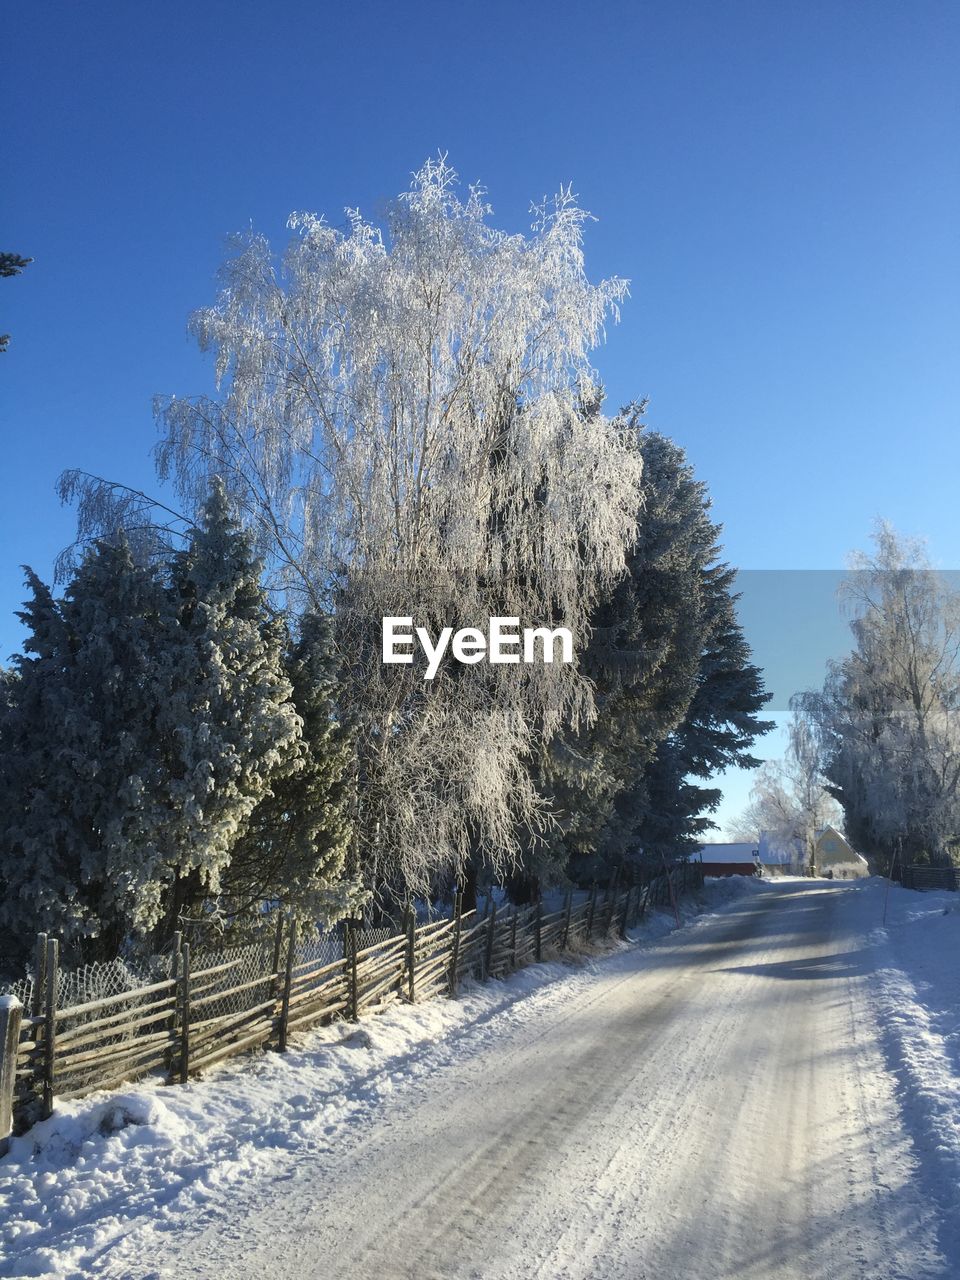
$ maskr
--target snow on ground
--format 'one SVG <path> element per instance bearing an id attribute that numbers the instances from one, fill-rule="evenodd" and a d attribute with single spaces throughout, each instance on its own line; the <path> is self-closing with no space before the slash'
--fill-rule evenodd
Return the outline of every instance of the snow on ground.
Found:
<path id="1" fill-rule="evenodd" d="M 939 1207 L 944 1223 L 960 1221 L 960 963 L 960 894 L 943 891 L 916 892 L 894 887 L 887 893 L 883 880 L 864 881 L 861 902 L 868 930 L 867 939 L 874 979 L 869 992 L 875 1015 L 881 1029 L 887 1065 L 897 1079 L 901 1114 L 917 1151 L 922 1154 L 918 1170 L 926 1193 Z M 958 1251 L 956 1274 L 960 1274 L 960 1255 Z M 960 1228 L 956 1229 L 956 1241 L 960 1247 Z"/>
<path id="2" fill-rule="evenodd" d="M 61 1106 L 58 1114 L 17 1141 L 0 1165 L 0 1276 L 67 1278 L 301 1277 L 305 1275 L 482 1277 L 612 1280 L 741 1280 L 910 1280 L 960 1276 L 960 895 L 889 890 L 879 878 L 852 883 L 734 878 L 708 881 L 699 901 L 682 903 L 683 929 L 676 932 L 672 911 L 659 912 L 613 953 L 527 968 L 504 982 L 468 986 L 459 1000 L 393 1008 L 356 1026 L 344 1022 L 304 1035 L 289 1053 L 238 1059 L 181 1089 L 151 1083 Z"/>
<path id="3" fill-rule="evenodd" d="M 497 1037 L 503 1026 L 534 1018 L 589 984 L 608 960 L 597 954 L 575 963 L 543 963 L 520 971 L 501 983 L 466 984 L 460 998 L 392 1008 L 355 1024 L 339 1022 L 299 1037 L 285 1056 L 271 1052 L 231 1062 L 182 1087 L 167 1088 L 158 1081 L 143 1081 L 125 1090 L 57 1104 L 56 1114 L 13 1141 L 9 1155 L 0 1161 L 0 1277 L 78 1277 L 89 1273 L 99 1256 L 140 1224 L 168 1225 L 218 1195 L 270 1169 L 284 1153 L 321 1152 L 339 1127 L 360 1122 L 409 1080 Z M 770 888 L 767 882 L 741 877 L 707 881 L 703 893 L 679 902 L 684 923 L 741 897 Z M 658 910 L 630 934 L 632 944 L 649 944 L 676 929 L 674 914 Z M 422 1060 L 425 1048 L 438 1047 L 427 1068 Z"/>

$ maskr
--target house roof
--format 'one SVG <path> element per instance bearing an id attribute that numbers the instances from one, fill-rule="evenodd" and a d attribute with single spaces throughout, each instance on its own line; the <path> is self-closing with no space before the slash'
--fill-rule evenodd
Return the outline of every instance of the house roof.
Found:
<path id="1" fill-rule="evenodd" d="M 698 855 L 704 863 L 753 863 L 758 853 L 758 844 L 751 842 L 736 842 L 732 843 L 722 843 L 706 844 L 699 847 Z"/>
<path id="2" fill-rule="evenodd" d="M 843 846 L 841 854 L 835 856 L 841 856 L 845 853 L 858 864 L 868 865 L 865 857 L 853 849 L 843 833 L 833 826 L 829 824 L 817 831 L 816 836 L 818 844 L 822 837 L 828 834 L 837 838 Z"/>
<path id="3" fill-rule="evenodd" d="M 819 829 L 814 833 L 817 839 L 829 832 L 838 837 L 846 843 L 848 843 L 844 834 L 831 824 L 827 824 Z"/>

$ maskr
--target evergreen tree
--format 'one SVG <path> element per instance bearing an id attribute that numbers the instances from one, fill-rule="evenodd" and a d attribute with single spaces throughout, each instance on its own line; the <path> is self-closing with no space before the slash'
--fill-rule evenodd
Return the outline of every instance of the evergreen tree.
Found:
<path id="1" fill-rule="evenodd" d="M 112 955 L 139 909 L 143 884 L 153 877 L 165 854 L 164 811 L 158 811 L 156 753 L 150 749 L 155 710 L 171 692 L 165 674 L 178 670 L 177 656 L 166 651 L 176 635 L 173 616 L 156 575 L 135 565 L 124 542 L 114 545 L 99 543 L 84 560 L 63 600 L 58 602 L 30 570 L 27 575 L 32 595 L 20 616 L 30 631 L 0 711 L 0 815 L 0 910 L 6 914 L 3 932 L 27 942 L 36 928 L 59 933 L 68 943 L 97 938 L 96 948 Z"/>
<path id="2" fill-rule="evenodd" d="M 0 252 L 0 278 L 7 278 L 19 275 L 33 260 L 14 253 Z M 9 346 L 10 334 L 0 334 L 0 353 L 5 352 Z"/>
<path id="3" fill-rule="evenodd" d="M 257 805 L 233 849 L 229 870 L 224 877 L 225 896 L 230 913 L 238 920 L 249 919 L 265 902 L 278 901 L 306 921 L 332 920 L 354 912 L 360 904 L 356 884 L 347 875 L 347 857 L 353 833 L 356 760 L 351 728 L 340 721 L 338 704 L 339 674 L 329 619 L 313 611 L 300 619 L 298 639 L 289 646 L 285 665 L 292 685 L 292 700 L 302 723 L 299 748 L 272 776 L 269 791 Z"/>
<path id="4" fill-rule="evenodd" d="M 258 804 L 269 795 L 273 777 L 290 769 L 299 754 L 300 721 L 292 699 L 292 687 L 283 666 L 286 625 L 272 613 L 262 581 L 262 566 L 253 553 L 251 538 L 234 517 L 223 486 L 216 480 L 186 549 L 174 557 L 171 567 L 172 592 L 185 653 L 183 678 L 174 702 L 161 710 L 163 738 L 171 751 L 167 779 L 176 856 L 166 893 L 156 901 L 143 924 L 159 925 L 168 933 L 189 918 L 194 922 L 223 906 L 218 904 L 234 848 Z"/>
<path id="5" fill-rule="evenodd" d="M 556 736 L 550 744 L 542 770 L 542 785 L 550 796 L 558 826 L 547 846 L 558 864 L 572 858 L 572 869 L 580 878 L 605 874 L 636 848 L 638 823 L 647 811 L 644 776 L 661 743 L 680 725 L 697 690 L 705 626 L 703 594 L 703 569 L 715 552 L 716 527 L 710 521 L 706 486 L 695 477 L 682 449 L 658 433 L 641 430 L 642 405 L 631 406 L 621 417 L 636 433 L 643 461 L 643 499 L 637 540 L 629 555 L 627 571 L 596 608 L 591 619 L 591 637 L 581 662 L 595 689 L 597 719 L 587 730 Z"/>
<path id="6" fill-rule="evenodd" d="M 736 616 L 735 572 L 727 564 L 711 562 L 700 570 L 703 629 L 694 697 L 679 726 L 660 745 L 644 776 L 644 813 L 636 831 L 646 856 L 677 855 L 692 851 L 713 824 L 710 815 L 720 802 L 721 790 L 699 785 L 728 767 L 755 768 L 761 762 L 748 753 L 756 738 L 771 729 L 774 723 L 757 718 L 772 696 L 765 692 L 761 670 L 751 661 L 750 649 Z M 715 541 L 709 559 L 714 562 L 718 549 Z"/>
<path id="7" fill-rule="evenodd" d="M 326 622 L 308 616 L 289 655 L 287 626 L 271 612 L 249 539 L 232 517 L 223 489 L 216 485 L 188 545 L 168 566 L 168 574 L 136 564 L 126 542 L 100 542 L 88 553 L 60 601 L 31 572 L 32 597 L 21 616 L 30 631 L 23 654 L 0 680 L 0 933 L 25 948 L 38 928 L 62 935 L 77 956 L 113 955 L 124 939 L 139 935 L 162 941 L 185 921 L 250 922 L 259 918 L 265 899 L 331 917 L 351 908 L 354 900 L 341 884 L 351 819 L 352 760 L 350 739 L 335 717 L 335 672 Z"/>
<path id="8" fill-rule="evenodd" d="M 557 825 L 544 843 L 533 845 L 528 864 L 536 876 L 559 879 L 565 868 L 578 879 L 607 878 L 624 859 L 669 857 L 691 850 L 709 825 L 721 791 L 701 784 L 728 766 L 752 767 L 758 763 L 748 752 L 755 738 L 772 726 L 757 717 L 769 698 L 735 615 L 734 572 L 719 561 L 719 527 L 710 519 L 710 500 L 704 482 L 698 481 L 682 449 L 658 433 L 641 430 L 642 404 L 629 407 L 621 417 L 638 434 L 645 482 L 638 534 L 624 575 L 593 611 L 591 637 L 581 663 L 594 686 L 598 718 L 588 729 L 553 737 L 540 768 L 541 785 L 551 802 Z"/>

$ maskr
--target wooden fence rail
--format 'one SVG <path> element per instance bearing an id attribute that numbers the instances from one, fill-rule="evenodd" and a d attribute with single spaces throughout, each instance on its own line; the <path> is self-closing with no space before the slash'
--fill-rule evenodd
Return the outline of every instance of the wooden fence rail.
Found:
<path id="1" fill-rule="evenodd" d="M 274 944 L 206 967 L 178 937 L 170 978 L 115 995 L 58 1008 L 59 947 L 56 939 L 38 938 L 37 982 L 30 1007 L 17 1014 L 18 1033 L 6 1036 L 7 1051 L 0 1063 L 0 1081 L 6 1082 L 7 1110 L 18 1130 L 51 1113 L 56 1098 L 73 1098 L 160 1071 L 169 1082 L 186 1082 L 190 1076 L 231 1056 L 269 1045 L 285 1051 L 289 1032 L 340 1017 L 355 1018 L 396 1001 L 421 1002 L 442 995 L 455 996 L 464 979 L 502 977 L 523 966 L 601 938 L 621 936 L 653 906 L 667 906 L 675 897 L 703 884 L 703 867 L 697 862 L 679 862 L 626 888 L 613 885 L 601 893 L 596 886 L 577 904 L 571 891 L 560 908 L 546 913 L 541 902 L 503 910 L 488 902 L 485 914 L 463 910 L 457 894 L 453 917 L 418 926 L 409 908 L 399 931 L 363 947 L 357 921 L 347 923 L 341 959 L 314 958 L 299 942 L 295 923 L 279 924 Z M 6 1112 L 0 1097 L 0 1126 Z"/>

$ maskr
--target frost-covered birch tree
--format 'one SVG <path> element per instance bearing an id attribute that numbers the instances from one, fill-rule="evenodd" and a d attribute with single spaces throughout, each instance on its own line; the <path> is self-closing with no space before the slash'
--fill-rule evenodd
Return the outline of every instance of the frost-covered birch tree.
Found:
<path id="1" fill-rule="evenodd" d="M 803 696 L 791 699 L 791 718 L 787 728 L 787 747 L 782 759 L 767 761 L 760 768 L 750 793 L 750 803 L 740 817 L 733 832 L 735 838 L 755 842 L 764 830 L 784 849 L 796 849 L 798 862 L 805 868 L 813 862 L 816 833 L 829 823 L 839 827 L 842 822 L 842 810 L 828 790 L 824 775 L 819 733 L 804 708 Z"/>
<path id="2" fill-rule="evenodd" d="M 883 521 L 875 532 L 876 553 L 855 555 L 845 592 L 853 607 L 854 650 L 842 661 L 830 663 L 822 692 L 804 696 L 803 707 L 821 735 L 823 769 L 831 791 L 843 807 L 847 834 L 862 851 L 890 860 L 898 850 L 906 859 L 948 863 L 960 850 L 960 598 L 932 568 L 923 543 L 902 537 Z"/>
<path id="3" fill-rule="evenodd" d="M 456 868 L 471 848 L 501 866 L 517 852 L 517 830 L 536 826 L 538 801 L 526 764 L 539 737 L 592 716 L 591 687 L 575 666 L 446 666 L 427 684 L 420 668 L 381 665 L 378 628 L 384 615 L 412 616 L 427 627 L 478 625 L 495 613 L 534 624 L 562 620 L 582 645 L 596 594 L 620 574 L 636 530 L 642 462 L 628 431 L 603 415 L 578 412 L 595 379 L 589 358 L 627 289 L 618 278 L 592 285 L 585 274 L 582 244 L 586 216 L 569 190 L 537 208 L 529 236 L 496 230 L 482 188 L 460 193 L 453 169 L 442 159 L 427 162 L 378 228 L 351 210 L 345 230 L 307 212 L 291 216 L 292 241 L 279 262 L 262 235 L 244 236 L 222 270 L 219 299 L 192 319 L 192 332 L 216 361 L 217 395 L 160 400 L 160 473 L 172 477 L 191 508 L 219 475 L 255 537 L 274 587 L 293 609 L 334 604 L 351 708 L 358 727 L 361 839 L 357 855 L 371 879 L 396 878 L 421 888 L 438 868 Z"/>

